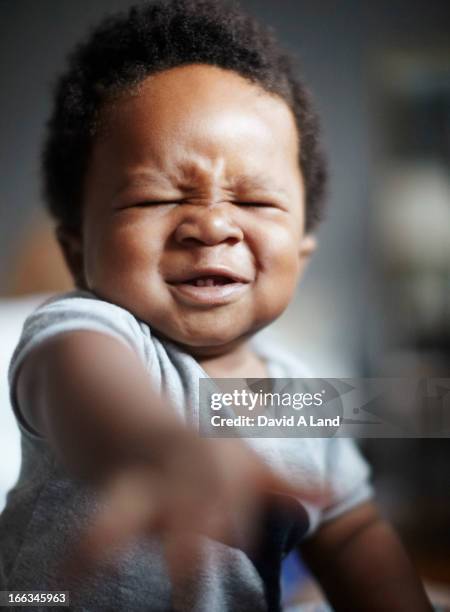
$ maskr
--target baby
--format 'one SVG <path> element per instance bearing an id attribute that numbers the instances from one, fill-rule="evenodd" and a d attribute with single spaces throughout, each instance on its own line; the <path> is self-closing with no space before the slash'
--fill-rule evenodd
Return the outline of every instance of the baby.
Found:
<path id="1" fill-rule="evenodd" d="M 65 563 L 82 550 L 90 569 L 72 579 L 71 608 L 76 610 L 251 612 L 280 610 L 280 566 L 284 554 L 298 548 L 336 610 L 415 611 L 430 609 L 421 585 L 392 529 L 381 519 L 373 502 L 367 465 L 350 439 L 302 439 L 212 440 L 194 434 L 199 421 L 198 380 L 203 377 L 257 378 L 302 377 L 306 373 L 292 357 L 256 346 L 251 337 L 278 317 L 288 305 L 315 245 L 313 232 L 320 217 L 325 172 L 318 144 L 317 120 L 302 82 L 270 33 L 240 10 L 207 0 L 178 0 L 142 5 L 102 23 L 74 53 L 58 87 L 44 155 L 46 195 L 61 247 L 78 290 L 51 299 L 28 318 L 10 367 L 11 398 L 22 436 L 22 470 L 0 519 L 0 590 L 58 590 Z"/>

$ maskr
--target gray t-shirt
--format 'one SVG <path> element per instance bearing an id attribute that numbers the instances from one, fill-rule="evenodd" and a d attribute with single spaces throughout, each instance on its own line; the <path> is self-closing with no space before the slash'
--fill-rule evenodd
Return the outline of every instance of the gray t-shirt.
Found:
<path id="1" fill-rule="evenodd" d="M 70 477 L 58 462 L 47 441 L 32 430 L 20 414 L 15 395 L 17 374 L 28 353 L 39 344 L 57 334 L 77 330 L 92 330 L 114 336 L 135 350 L 142 360 L 155 388 L 165 392 L 183 420 L 193 426 L 199 425 L 198 379 L 208 376 L 194 358 L 171 343 L 155 336 L 150 327 L 119 306 L 99 299 L 93 293 L 77 291 L 55 297 L 38 308 L 27 320 L 12 360 L 9 373 L 12 404 L 21 433 L 22 465 L 18 481 L 8 495 L 6 508 L 0 516 L 0 590 L 54 590 L 60 588 L 54 578 L 98 503 L 95 492 L 85 484 Z M 174 593 L 168 578 L 159 540 L 156 536 L 153 540 L 129 544 L 112 567 L 99 569 L 71 592 L 71 608 L 88 612 L 102 609 L 136 611 L 140 610 L 190 612 L 261 612 L 273 609 L 267 599 L 267 577 L 277 574 L 270 566 L 273 548 L 267 547 L 263 566 L 242 550 L 205 538 L 200 573 L 187 578 L 182 593 Z M 309 537 L 321 523 L 341 514 L 372 496 L 368 466 L 351 440 L 343 438 L 292 439 L 257 438 L 246 440 L 267 463 L 294 483 L 327 487 L 333 495 L 327 497 L 327 507 L 298 501 L 303 523 L 301 535 Z M 267 362 L 272 378 L 299 378 L 309 376 L 303 365 L 292 357 L 271 347 L 259 347 L 255 344 L 256 350 Z"/>

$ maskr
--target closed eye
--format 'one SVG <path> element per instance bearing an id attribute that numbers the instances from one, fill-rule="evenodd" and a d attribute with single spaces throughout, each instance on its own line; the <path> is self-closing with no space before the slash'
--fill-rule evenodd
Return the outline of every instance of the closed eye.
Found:
<path id="1" fill-rule="evenodd" d="M 255 207 L 260 208 L 269 207 L 273 207 L 276 205 L 274 204 L 269 202 L 251 201 L 239 201 L 234 203 L 237 204 L 235 205 L 246 207 Z"/>
<path id="2" fill-rule="evenodd" d="M 180 204 L 181 202 L 182 201 L 172 200 L 166 200 L 168 201 L 160 200 L 153 201 L 149 200 L 144 200 L 146 201 L 137 202 L 133 204 L 133 207 L 149 207 L 154 206 L 169 205 Z"/>

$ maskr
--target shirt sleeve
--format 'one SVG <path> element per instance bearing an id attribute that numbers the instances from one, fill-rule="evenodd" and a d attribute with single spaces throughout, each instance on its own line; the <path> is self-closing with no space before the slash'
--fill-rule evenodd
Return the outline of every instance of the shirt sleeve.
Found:
<path id="1" fill-rule="evenodd" d="M 130 312 L 114 304 L 99 299 L 92 293 L 85 291 L 75 291 L 52 298 L 37 308 L 25 321 L 21 336 L 10 363 L 8 374 L 11 406 L 16 417 L 21 432 L 34 438 L 43 439 L 25 421 L 19 409 L 16 394 L 16 387 L 18 374 L 25 359 L 32 350 L 45 341 L 57 335 L 73 331 L 88 330 L 99 332 L 112 336 L 123 342 L 134 350 L 145 362 L 145 351 L 138 321 Z"/>
<path id="2" fill-rule="evenodd" d="M 371 471 L 369 465 L 352 439 L 346 438 L 330 438 L 326 456 L 325 481 L 325 491 L 329 490 L 328 503 L 321 511 L 320 522 L 324 522 L 333 519 L 365 501 L 373 497 L 373 488 L 370 482 Z"/>

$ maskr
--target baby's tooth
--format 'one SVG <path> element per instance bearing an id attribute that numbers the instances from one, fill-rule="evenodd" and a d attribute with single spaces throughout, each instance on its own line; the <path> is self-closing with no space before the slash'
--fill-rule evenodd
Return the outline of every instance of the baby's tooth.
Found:
<path id="1" fill-rule="evenodd" d="M 207 278 L 205 282 L 206 286 L 210 287 L 213 286 L 214 286 L 214 279 L 210 278 Z"/>
<path id="2" fill-rule="evenodd" d="M 196 284 L 198 286 L 204 286 L 205 282 L 203 279 L 197 279 Z"/>

